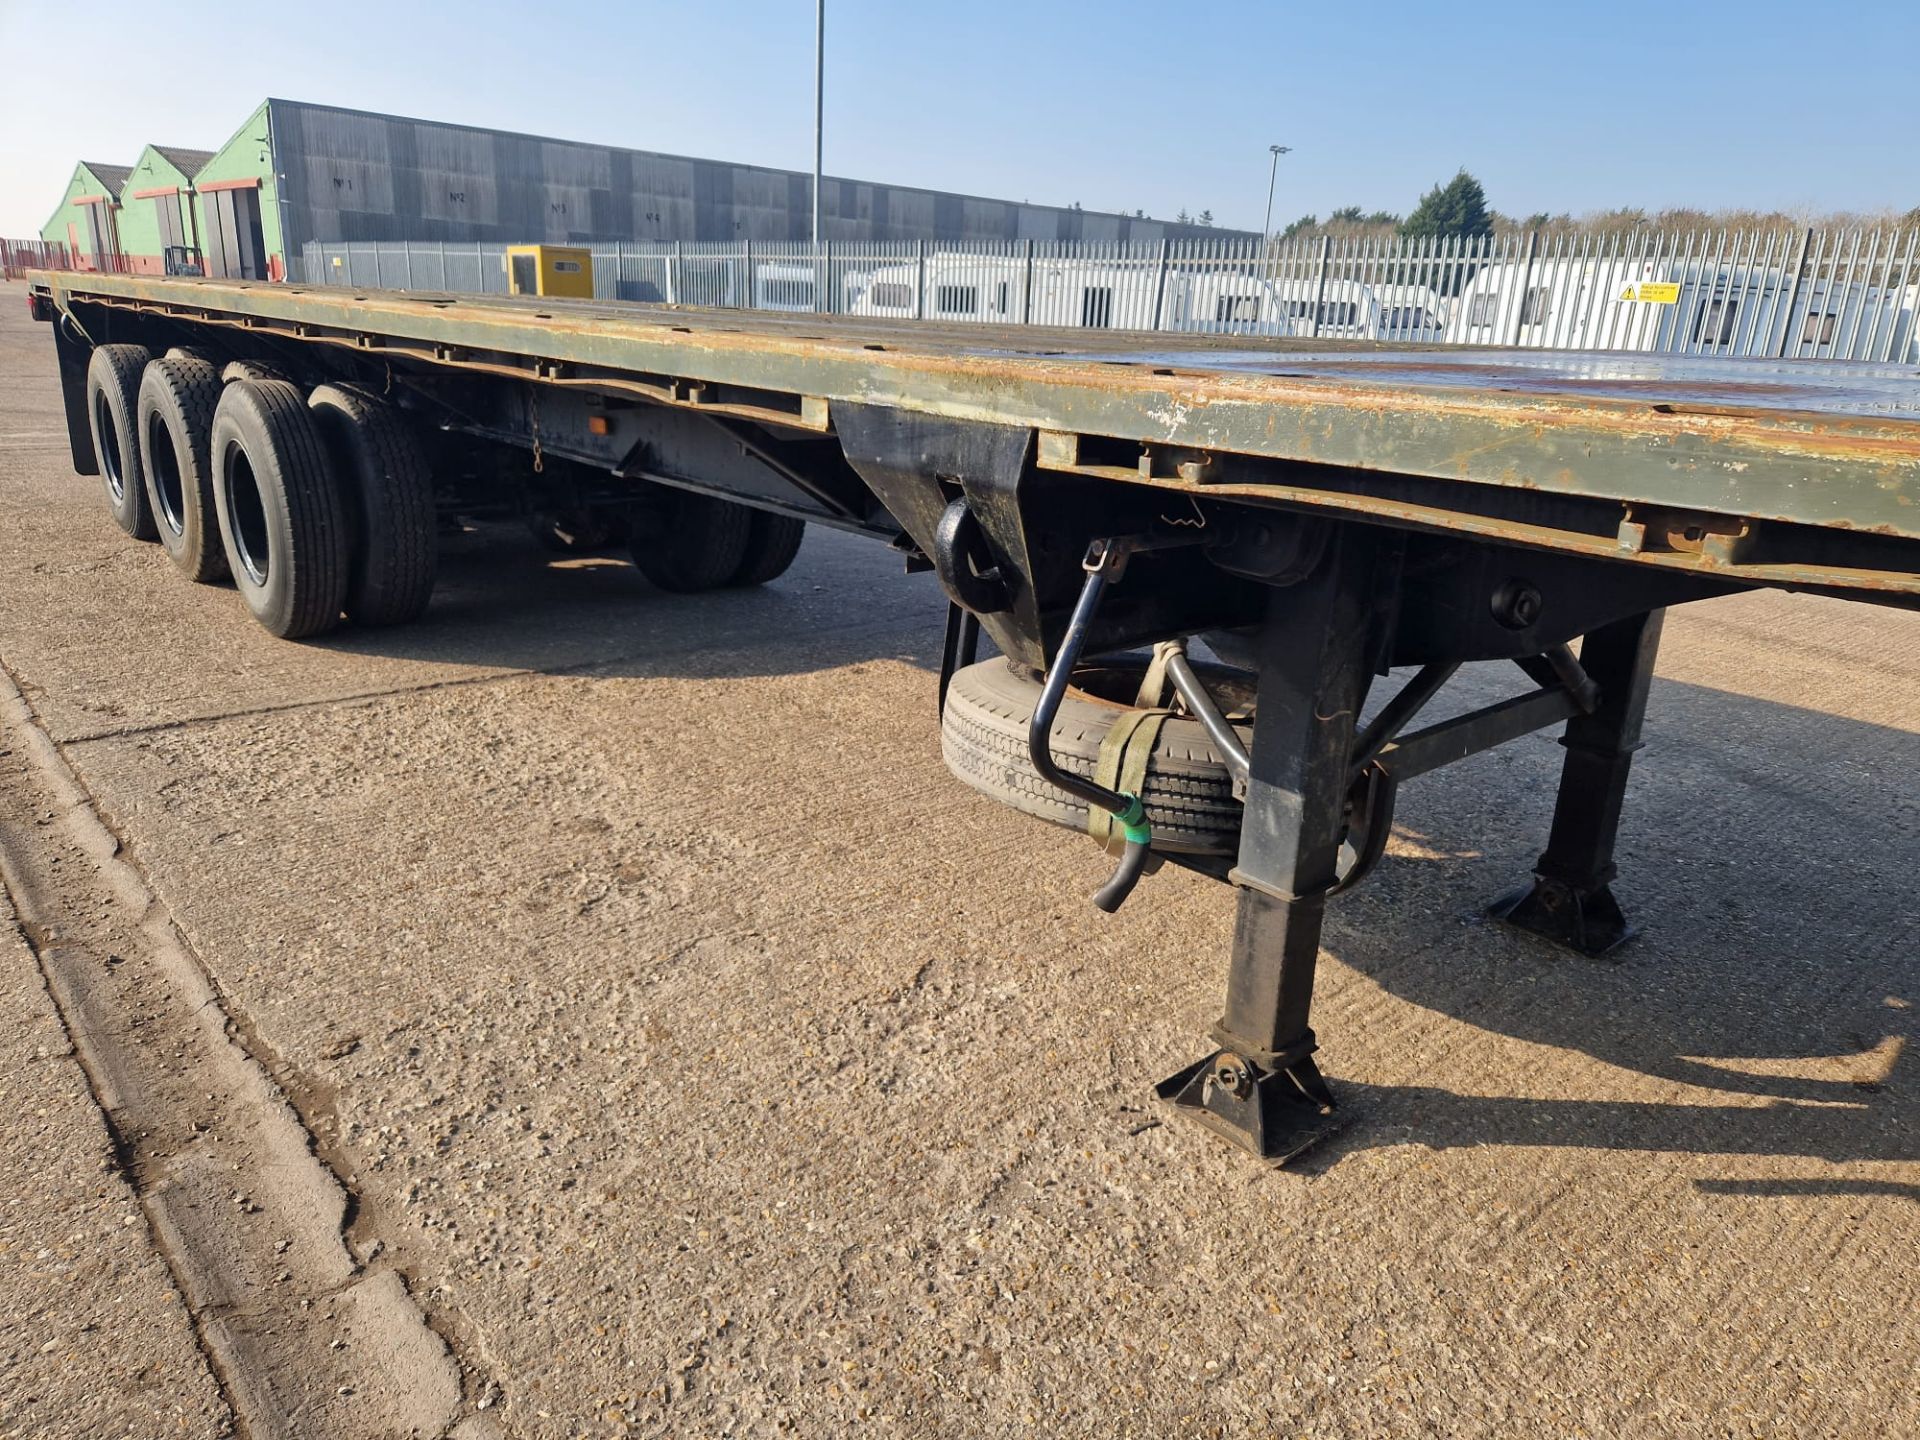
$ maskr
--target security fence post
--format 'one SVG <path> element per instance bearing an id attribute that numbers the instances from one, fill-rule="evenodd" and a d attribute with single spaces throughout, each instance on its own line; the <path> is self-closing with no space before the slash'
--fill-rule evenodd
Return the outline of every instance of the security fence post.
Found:
<path id="1" fill-rule="evenodd" d="M 1779 343 L 1775 353 L 1775 358 L 1783 358 L 1787 355 L 1793 315 L 1802 287 L 1806 264 L 1814 233 L 1813 227 L 1808 227 L 1803 232 L 1794 265 L 1791 283 L 1786 299 L 1785 309 Z"/>
<path id="2" fill-rule="evenodd" d="M 1162 329 L 1162 317 L 1168 274 L 1168 240 L 1163 237 L 1159 244 L 1158 268 L 1152 324 L 1151 328 L 1155 331 Z"/>
<path id="3" fill-rule="evenodd" d="M 1527 322 L 1528 296 L 1536 253 L 1538 232 L 1529 230 L 1523 269 L 1523 279 L 1520 289 L 1513 334 L 1511 343 L 1516 346 L 1521 344 L 1523 327 Z"/>
<path id="4" fill-rule="evenodd" d="M 1315 300 L 1311 320 L 1311 338 L 1320 337 L 1328 274 L 1331 237 L 1323 234 L 1321 240 Z"/>

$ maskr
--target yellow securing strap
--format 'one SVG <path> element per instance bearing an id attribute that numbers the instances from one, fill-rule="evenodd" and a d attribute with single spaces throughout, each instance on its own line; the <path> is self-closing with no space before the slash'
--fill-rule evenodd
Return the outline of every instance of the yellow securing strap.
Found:
<path id="1" fill-rule="evenodd" d="M 1163 708 L 1131 708 L 1120 711 L 1102 742 L 1094 773 L 1095 781 L 1109 789 L 1132 795 L 1143 795 L 1146 775 L 1163 724 L 1173 712 Z M 1111 855 L 1123 852 L 1126 839 L 1111 813 L 1100 806 L 1089 806 L 1088 833 Z"/>

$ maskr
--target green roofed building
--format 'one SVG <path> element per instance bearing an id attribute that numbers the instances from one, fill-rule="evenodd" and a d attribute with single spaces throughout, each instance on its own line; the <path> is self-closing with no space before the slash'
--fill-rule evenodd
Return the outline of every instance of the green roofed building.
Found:
<path id="1" fill-rule="evenodd" d="M 43 238 L 70 243 L 84 256 L 125 255 L 118 268 L 156 269 L 170 244 L 199 249 L 207 275 L 275 279 L 296 273 L 307 242 L 608 243 L 617 241 L 802 242 L 811 237 L 812 176 L 804 172 L 599 145 L 270 98 L 214 153 L 149 146 L 133 170 L 82 165 Z M 1168 240 L 1252 238 L 1241 232 L 1066 206 L 1034 204 L 826 176 L 819 196 L 823 237 L 830 242 L 1040 242 L 1151 243 Z"/>
<path id="2" fill-rule="evenodd" d="M 118 222 L 120 194 L 133 170 L 127 166 L 82 161 L 76 166 L 62 200 L 42 231 L 42 239 L 66 246 L 76 265 L 93 269 L 118 269 L 121 252 Z"/>
<path id="3" fill-rule="evenodd" d="M 137 159 L 120 193 L 118 223 L 120 246 L 128 269 L 136 273 L 163 273 L 168 250 L 196 254 L 201 250 L 200 223 L 194 199 L 194 177 L 212 157 L 212 152 L 171 146 L 148 145 Z"/>

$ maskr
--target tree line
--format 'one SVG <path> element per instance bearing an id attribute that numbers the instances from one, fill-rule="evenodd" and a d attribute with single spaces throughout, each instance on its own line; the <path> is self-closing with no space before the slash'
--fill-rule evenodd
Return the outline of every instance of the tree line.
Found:
<path id="1" fill-rule="evenodd" d="M 1323 221 L 1317 214 L 1301 215 L 1276 233 L 1280 239 L 1335 237 L 1471 238 L 1530 231 L 1549 233 L 1609 233 L 1643 227 L 1663 232 L 1714 230 L 1746 230 L 1812 226 L 1820 228 L 1920 228 L 1920 205 L 1903 211 L 1895 207 L 1877 212 L 1836 212 L 1818 215 L 1801 212 L 1675 207 L 1652 211 L 1625 206 L 1582 214 L 1538 212 L 1516 218 L 1491 208 L 1481 182 L 1462 167 L 1451 180 L 1436 183 L 1406 215 L 1354 205 L 1333 210 Z M 1183 206 L 1174 219 L 1179 223 L 1211 227 L 1215 221 L 1209 209 L 1192 216 Z M 1130 212 L 1137 219 L 1149 219 L 1145 209 Z"/>
<path id="2" fill-rule="evenodd" d="M 1634 208 L 1616 208 L 1582 214 L 1538 212 L 1521 217 L 1509 216 L 1490 207 L 1482 183 L 1463 168 L 1450 180 L 1435 184 L 1405 217 L 1385 210 L 1366 211 L 1358 206 L 1341 207 L 1322 220 L 1312 213 L 1298 218 L 1278 232 L 1281 239 L 1326 236 L 1345 237 L 1472 238 L 1517 232 L 1605 233 L 1644 227 L 1664 232 L 1701 230 L 1785 228 L 1811 225 L 1824 228 L 1920 227 L 1920 206 L 1904 211 L 1894 208 L 1875 213 L 1841 212 L 1823 215 L 1743 209 L 1708 210 L 1682 207 L 1651 211 Z"/>

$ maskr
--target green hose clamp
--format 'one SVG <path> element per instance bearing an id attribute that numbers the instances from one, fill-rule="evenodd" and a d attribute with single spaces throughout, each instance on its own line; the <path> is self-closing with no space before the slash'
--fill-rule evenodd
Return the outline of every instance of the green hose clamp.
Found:
<path id="1" fill-rule="evenodd" d="M 1116 817 L 1128 842 L 1146 845 L 1151 844 L 1152 832 L 1141 797 L 1125 792 L 1125 797 L 1128 802 L 1127 808 Z"/>

